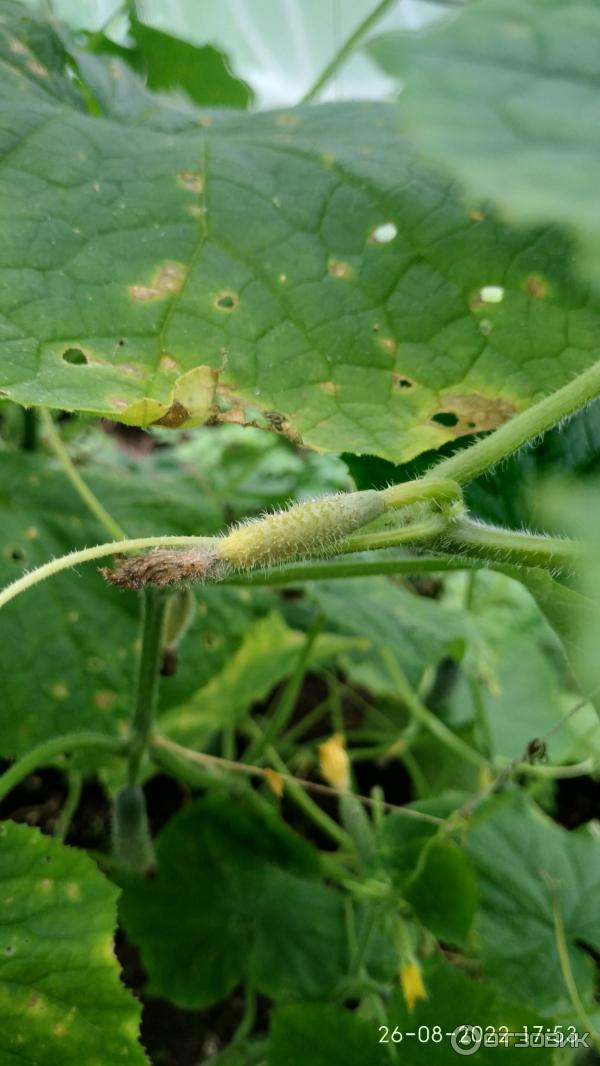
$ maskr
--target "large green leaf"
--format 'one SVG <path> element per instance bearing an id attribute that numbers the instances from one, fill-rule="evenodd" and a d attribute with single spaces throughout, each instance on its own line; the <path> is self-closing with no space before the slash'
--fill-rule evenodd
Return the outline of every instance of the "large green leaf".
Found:
<path id="1" fill-rule="evenodd" d="M 268 1066 L 347 1066 L 385 1066 L 391 1060 L 387 1050 L 379 1041 L 379 1034 L 376 1026 L 339 1007 L 322 1004 L 305 1004 L 280 1007 L 273 1013 Z"/>
<path id="2" fill-rule="evenodd" d="M 215 795 L 193 804 L 170 822 L 157 843 L 158 874 L 154 880 L 133 882 L 125 888 L 120 909 L 128 934 L 140 946 L 151 994 L 163 995 L 184 1008 L 204 1007 L 229 994 L 243 978 L 273 999 L 328 997 L 333 994 L 347 963 L 344 911 L 341 895 L 319 882 L 317 851 L 286 827 L 278 816 L 258 809 L 249 793 L 243 804 Z"/>
<path id="3" fill-rule="evenodd" d="M 353 680 L 381 694 L 397 694 L 398 678 L 390 659 L 398 666 L 412 684 L 418 684 L 426 668 L 436 664 L 448 654 L 461 658 L 466 640 L 473 634 L 467 612 L 440 606 L 436 601 L 421 597 L 387 577 L 374 577 L 340 581 L 320 582 L 309 585 L 308 590 L 327 620 L 328 627 L 339 632 L 352 634 L 365 642 L 364 652 L 357 649 L 341 657 L 345 669 Z"/>
<path id="4" fill-rule="evenodd" d="M 551 1028 L 550 1020 L 535 1015 L 524 1002 L 519 1004 L 507 996 L 507 1002 L 500 998 L 494 988 L 484 982 L 474 980 L 435 954 L 424 963 L 424 983 L 428 998 L 418 1000 L 410 1012 L 399 992 L 392 994 L 388 1006 L 389 1030 L 387 1035 L 389 1041 L 394 1030 L 403 1037 L 397 1050 L 400 1066 L 448 1066 L 461 1060 L 461 1055 L 474 1055 L 474 1061 L 485 1066 L 492 1064 L 518 1066 L 523 1061 L 524 1049 L 507 1044 L 494 1047 L 459 1042 L 467 1026 L 479 1027 L 486 1033 L 521 1033 L 534 1027 Z M 550 1062 L 548 1050 L 538 1047 L 527 1047 L 527 1061 L 536 1064 Z M 453 1045 L 452 1035 L 457 1032 Z"/>
<path id="5" fill-rule="evenodd" d="M 226 726 L 235 726 L 252 704 L 265 700 L 277 684 L 292 673 L 303 652 L 306 640 L 305 635 L 287 626 L 279 614 L 275 610 L 247 627 L 241 643 L 228 659 L 219 673 L 215 673 L 204 687 L 198 689 L 180 706 L 173 707 L 160 718 L 161 729 L 178 742 L 194 748 L 204 748 L 214 733 Z M 350 654 L 353 647 L 360 645 L 359 641 L 330 634 L 321 634 L 315 641 L 308 655 L 306 669 L 334 660 L 343 652 Z"/>
<path id="6" fill-rule="evenodd" d="M 600 158 L 600 73 L 597 60 L 597 42 L 600 31 L 600 10 L 594 0 L 580 0 L 566 5 L 559 0 L 471 0 L 456 19 L 421 37 L 390 35 L 372 43 L 368 49 L 387 71 L 406 80 L 402 100 L 421 147 L 463 180 L 471 196 L 490 197 L 503 207 L 509 217 L 528 223 L 562 222 L 579 237 L 587 269 L 596 283 L 600 280 L 600 207 L 596 188 Z M 552 285 L 542 276 L 530 283 L 552 296 Z"/>
<path id="7" fill-rule="evenodd" d="M 1 390 L 18 402 L 92 411 L 132 423 L 180 425 L 214 416 L 260 422 L 321 449 L 346 449 L 404 459 L 465 433 L 493 428 L 544 390 L 563 384 L 596 357 L 597 319 L 583 292 L 568 278 L 566 247 L 551 233 L 516 233 L 466 208 L 448 185 L 417 164 L 394 105 L 347 104 L 238 117 L 189 111 L 178 124 L 166 114 L 167 132 L 128 123 L 85 114 L 64 77 L 58 48 L 49 67 L 13 15 L 3 16 L 5 73 L 0 96 L 1 208 L 3 212 Z M 490 286 L 503 287 L 502 302 L 489 301 Z M 543 276 L 549 299 L 535 280 Z"/>
<path id="8" fill-rule="evenodd" d="M 570 1002 L 557 950 L 557 920 L 564 930 L 571 970 L 582 999 L 591 1003 L 594 967 L 585 947 L 600 948 L 600 919 L 597 902 L 600 885 L 600 846 L 587 828 L 571 834 L 551 822 L 522 797 L 508 797 L 467 834 L 466 848 L 478 871 L 480 886 L 480 905 L 476 924 L 482 961 L 488 975 L 507 997 L 514 998 L 543 1010 L 566 1009 Z"/>
<path id="9" fill-rule="evenodd" d="M 133 65 L 139 65 L 146 72 L 148 84 L 151 89 L 166 89 L 181 88 L 197 103 L 207 106 L 245 108 L 253 97 L 247 85 L 233 77 L 228 68 L 225 55 L 210 45 L 199 47 L 135 19 L 131 19 L 130 32 L 137 46 L 133 58 Z"/>
<path id="10" fill-rule="evenodd" d="M 123 728 L 129 715 L 138 635 L 138 600 L 136 595 L 121 595 L 108 587 L 93 564 L 60 575 L 15 599 L 0 611 L 0 669 L 5 680 L 0 715 L 1 753 L 4 757 L 22 753 L 48 737 L 90 728 L 111 733 Z M 0 455 L 0 584 L 4 585 L 26 570 L 73 549 L 103 540 L 107 536 L 87 511 L 55 463 L 38 456 L 4 454 Z M 85 472 L 90 484 L 130 535 L 149 535 L 158 531 L 178 533 L 215 532 L 222 524 L 223 508 L 199 491 L 199 484 L 191 475 L 175 480 L 149 462 L 136 466 L 88 467 Z M 194 624 L 181 655 L 181 669 L 163 685 L 164 706 L 179 701 L 217 672 L 240 642 L 250 619 L 274 599 L 268 593 L 224 588 L 202 590 Z"/>
<path id="11" fill-rule="evenodd" d="M 138 1041 L 140 1007 L 120 983 L 118 964 L 113 952 L 117 890 L 102 876 L 88 857 L 40 834 L 39 830 L 7 822 L 0 824 L 0 890 L 2 897 L 0 924 L 0 1066 L 66 1066 L 73 1062 L 85 1066 L 100 1066 L 110 1062 L 141 1066 L 148 1061 Z"/>

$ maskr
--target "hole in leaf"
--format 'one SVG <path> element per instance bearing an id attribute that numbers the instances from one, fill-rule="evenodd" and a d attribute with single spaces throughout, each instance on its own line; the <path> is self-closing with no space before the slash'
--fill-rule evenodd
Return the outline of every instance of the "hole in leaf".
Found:
<path id="1" fill-rule="evenodd" d="M 398 233 L 398 230 L 396 226 L 393 222 L 387 222 L 374 228 L 371 233 L 371 239 L 376 243 L 383 244 L 388 243 L 394 240 Z"/>
<path id="2" fill-rule="evenodd" d="M 453 411 L 442 411 L 432 416 L 432 420 L 442 425 L 450 427 L 456 426 L 458 422 L 458 417 Z"/>
<path id="3" fill-rule="evenodd" d="M 398 383 L 399 387 L 405 389 L 410 388 L 413 386 L 413 382 L 407 379 L 401 378 Z"/>
<path id="4" fill-rule="evenodd" d="M 222 310 L 229 312 L 233 311 L 237 305 L 239 298 L 234 293 L 228 292 L 220 292 L 215 298 L 215 306 Z"/>
<path id="5" fill-rule="evenodd" d="M 8 548 L 5 553 L 6 556 L 16 563 L 25 563 L 27 560 L 27 555 L 23 548 L 17 545 Z"/>
<path id="6" fill-rule="evenodd" d="M 485 285 L 480 289 L 479 296 L 480 299 L 483 303 L 494 304 L 502 302 L 505 292 L 504 288 L 502 286 L 494 285 Z"/>
<path id="7" fill-rule="evenodd" d="M 73 348 L 69 348 L 63 353 L 62 357 L 63 361 L 73 365 L 86 365 L 88 361 L 86 356 L 81 349 Z"/>

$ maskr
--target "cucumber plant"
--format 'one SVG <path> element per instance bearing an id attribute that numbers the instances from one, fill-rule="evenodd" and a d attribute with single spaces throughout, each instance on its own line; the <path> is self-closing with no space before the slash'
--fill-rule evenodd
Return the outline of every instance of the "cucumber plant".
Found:
<path id="1" fill-rule="evenodd" d="M 3 218 L 0 297 L 0 664 L 3 678 L 0 708 L 0 1066 L 158 1064 L 266 1066 L 455 1062 L 456 1055 L 481 1053 L 482 1061 L 577 1063 L 597 1061 L 600 850 L 596 827 L 600 740 L 598 509 L 600 350 L 596 204 L 590 177 L 598 151 L 596 68 L 589 55 L 599 16 L 591 0 L 579 0 L 568 24 L 555 2 L 473 0 L 424 35 L 384 33 L 381 20 L 395 5 L 383 0 L 354 31 L 297 107 L 252 111 L 253 93 L 217 48 L 196 46 L 144 23 L 132 2 L 115 12 L 127 28 L 119 44 L 103 30 L 80 32 L 15 0 L 0 0 L 0 202 Z M 314 102 L 349 56 L 363 49 L 405 88 L 388 102 Z"/>

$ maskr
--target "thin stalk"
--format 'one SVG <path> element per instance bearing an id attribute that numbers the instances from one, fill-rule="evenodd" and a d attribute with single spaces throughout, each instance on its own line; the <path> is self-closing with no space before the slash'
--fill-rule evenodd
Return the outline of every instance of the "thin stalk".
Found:
<path id="1" fill-rule="evenodd" d="M 310 626 L 292 673 L 277 704 L 273 713 L 262 731 L 262 735 L 254 740 L 249 744 L 242 761 L 259 764 L 266 749 L 277 739 L 287 726 L 295 707 L 306 672 L 308 659 L 317 638 L 323 626 L 324 617 L 319 613 Z"/>
<path id="2" fill-rule="evenodd" d="M 329 676 L 327 679 L 329 694 L 329 700 L 331 711 L 331 720 L 332 732 L 344 735 L 346 731 L 344 718 L 343 707 L 340 690 L 340 686 L 336 678 Z"/>
<path id="3" fill-rule="evenodd" d="M 184 747 L 164 736 L 155 734 L 152 739 L 151 750 L 153 757 L 158 759 L 158 755 L 167 752 L 181 759 L 187 760 L 201 767 L 228 770 L 251 777 L 255 776 L 267 779 L 270 771 L 264 768 L 227 760 L 207 753 L 198 752 Z M 436 825 L 444 824 L 445 819 L 405 806 L 401 806 L 379 800 L 375 801 L 368 797 L 357 795 L 357 799 L 367 807 L 383 807 L 385 810 Z M 333 787 L 317 782 L 295 777 L 287 771 L 280 770 L 280 775 L 286 784 L 294 784 L 309 791 L 339 799 L 342 793 Z M 348 842 L 346 846 L 351 853 L 354 849 L 352 843 Z"/>
<path id="4" fill-rule="evenodd" d="M 162 536 L 135 538 L 104 543 L 88 548 L 73 551 L 50 561 L 28 572 L 5 587 L 0 594 L 0 608 L 22 593 L 56 574 L 87 562 L 117 554 L 141 551 L 145 549 L 161 546 L 186 547 L 199 547 L 213 544 L 213 539 L 204 537 L 166 535 Z"/>
<path id="5" fill-rule="evenodd" d="M 316 826 L 339 846 L 348 849 L 354 848 L 352 840 L 345 830 L 340 826 L 316 804 L 290 772 L 288 766 L 274 747 L 270 744 L 265 751 L 265 756 L 271 767 L 278 771 L 284 778 L 288 795 Z M 256 737 L 262 740 L 263 734 L 256 722 L 249 720 L 247 724 Z"/>
<path id="6" fill-rule="evenodd" d="M 479 737 L 479 742 L 486 755 L 490 757 L 493 751 L 493 744 L 487 712 L 480 682 L 477 677 L 469 674 L 467 681 L 473 707 L 475 722 Z M 478 577 L 477 571 L 471 571 L 466 577 L 465 602 L 465 608 L 473 617 L 475 594 Z"/>
<path id="7" fill-rule="evenodd" d="M 357 942 L 351 959 L 349 975 L 350 979 L 358 977 L 361 971 L 372 935 L 375 929 L 376 922 L 382 914 L 387 902 L 381 900 L 371 903 L 364 921 L 363 927 Z"/>
<path id="8" fill-rule="evenodd" d="M 158 696 L 163 631 L 167 597 L 164 591 L 149 587 L 142 592 L 142 643 L 138 671 L 138 678 L 135 703 L 131 725 L 131 736 L 129 754 L 128 780 L 130 787 L 138 784 L 141 764 L 149 743 L 150 735 L 153 726 Z"/>
<path id="9" fill-rule="evenodd" d="M 547 536 L 509 530 L 487 525 L 462 516 L 448 524 L 444 537 L 445 542 L 449 545 L 473 554 L 490 562 L 504 562 L 529 567 L 540 567 L 553 570 L 571 568 L 582 558 L 583 547 L 575 541 Z"/>
<path id="10" fill-rule="evenodd" d="M 598 397 L 600 393 L 600 361 L 569 383 L 512 418 L 489 435 L 471 446 L 436 464 L 426 477 L 447 478 L 463 484 L 485 472 L 535 438 Z"/>
<path id="11" fill-rule="evenodd" d="M 227 1053 L 241 1044 L 249 1037 L 255 1025 L 257 1013 L 257 998 L 254 990 L 248 983 L 244 987 L 244 1007 L 241 1020 L 224 1052 Z"/>
<path id="12" fill-rule="evenodd" d="M 124 754 L 125 747 L 122 741 L 100 733 L 88 733 L 82 732 L 55 737 L 39 745 L 16 761 L 0 778 L 0 800 L 4 799 L 21 781 L 38 768 L 46 765 L 55 757 L 77 751 L 90 750 L 99 750 L 108 751 L 114 754 Z"/>
<path id="13" fill-rule="evenodd" d="M 428 501 L 433 501 L 441 510 L 463 505 L 462 491 L 456 481 L 446 477 L 437 477 L 432 473 L 427 477 L 394 485 L 382 490 L 381 494 L 386 510 L 401 508 L 417 503 Z"/>
<path id="14" fill-rule="evenodd" d="M 323 717 L 327 714 L 330 704 L 330 697 L 328 696 L 284 733 L 282 739 L 286 744 L 296 742 L 300 739 L 311 729 L 320 722 Z"/>
<path id="15" fill-rule="evenodd" d="M 62 808 L 54 826 L 53 835 L 59 839 L 64 840 L 69 830 L 71 822 L 79 803 L 81 796 L 83 781 L 83 776 L 78 770 L 70 770 L 67 776 L 68 790 L 66 798 Z"/>
<path id="16" fill-rule="evenodd" d="M 573 974 L 565 932 L 555 883 L 546 872 L 542 870 L 541 874 L 548 887 L 550 894 L 556 947 L 563 980 L 573 1008 L 582 1025 L 589 1034 L 597 1050 L 600 1051 L 600 1035 L 595 1028 L 582 1000 Z"/>
<path id="17" fill-rule="evenodd" d="M 407 708 L 412 718 L 438 739 L 443 745 L 464 760 L 472 765 L 490 767 L 487 759 L 457 736 L 434 714 L 423 704 L 410 685 L 394 658 L 389 648 L 384 647 L 380 649 L 383 658 L 398 687 L 398 695 Z"/>
<path id="18" fill-rule="evenodd" d="M 125 540 L 127 535 L 120 525 L 115 521 L 82 478 L 74 464 L 55 426 L 50 412 L 45 408 L 40 408 L 40 416 L 46 438 L 52 450 L 59 460 L 66 476 L 81 499 L 89 510 L 97 519 L 108 535 L 117 540 Z"/>
<path id="19" fill-rule="evenodd" d="M 23 420 L 22 447 L 24 451 L 33 452 L 37 450 L 38 440 L 38 427 L 37 412 L 35 408 L 25 408 L 23 411 Z"/>
<path id="20" fill-rule="evenodd" d="M 357 27 L 341 46 L 303 97 L 300 103 L 307 103 L 313 100 L 318 93 L 330 80 L 364 38 L 369 31 L 376 23 L 395 2 L 395 0 L 381 0 L 376 6 Z"/>
<path id="21" fill-rule="evenodd" d="M 592 758 L 588 758 L 576 764 L 554 765 L 548 765 L 541 763 L 534 763 L 523 761 L 507 764 L 510 768 L 511 774 L 521 775 L 544 780 L 553 780 L 568 779 L 593 774 L 598 771 L 598 761 Z"/>
<path id="22" fill-rule="evenodd" d="M 315 581 L 384 575 L 424 573 L 435 573 L 483 568 L 486 564 L 470 558 L 456 558 L 440 555 L 432 556 L 405 556 L 395 559 L 362 558 L 354 560 L 345 557 L 342 561 L 308 562 L 287 565 L 271 570 L 257 570 L 247 573 L 241 573 L 229 576 L 221 583 L 226 585 L 261 586 L 291 585 L 306 581 Z"/>
<path id="23" fill-rule="evenodd" d="M 383 530 L 371 533 L 355 534 L 341 542 L 334 550 L 335 554 L 345 554 L 352 551 L 362 551 L 394 547 L 406 544 L 410 544 L 423 540 L 432 540 L 443 534 L 448 524 L 448 520 L 440 514 L 433 514 L 421 522 L 407 525 L 396 529 Z"/>

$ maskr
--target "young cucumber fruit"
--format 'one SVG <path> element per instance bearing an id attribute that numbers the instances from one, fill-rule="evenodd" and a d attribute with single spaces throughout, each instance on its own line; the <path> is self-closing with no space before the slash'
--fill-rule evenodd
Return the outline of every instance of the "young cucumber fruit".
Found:
<path id="1" fill-rule="evenodd" d="M 155 854 L 149 829 L 145 796 L 141 786 L 122 786 L 114 797 L 112 816 L 112 843 L 114 856 L 131 870 L 140 874 L 147 875 L 154 870 L 156 863 Z"/>
<path id="2" fill-rule="evenodd" d="M 263 516 L 236 527 L 218 543 L 217 553 L 220 560 L 236 568 L 244 569 L 254 566 L 265 566 L 312 554 L 325 554 L 348 535 L 381 515 L 385 509 L 381 494 L 372 490 L 358 492 L 328 496 L 295 505 L 287 510 Z"/>

